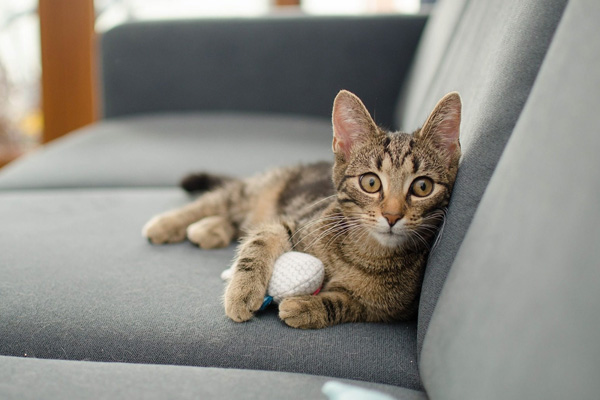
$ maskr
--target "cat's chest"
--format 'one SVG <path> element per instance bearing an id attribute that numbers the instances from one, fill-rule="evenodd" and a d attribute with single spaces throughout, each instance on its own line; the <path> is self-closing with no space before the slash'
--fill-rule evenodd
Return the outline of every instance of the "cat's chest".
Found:
<path id="1" fill-rule="evenodd" d="M 364 260 L 362 264 L 348 262 L 342 259 L 334 257 L 325 262 L 325 272 L 326 276 L 324 289 L 342 289 L 350 293 L 364 303 L 373 306 L 381 305 L 388 309 L 391 304 L 404 303 L 416 295 L 421 283 L 425 260 L 421 255 L 409 255 L 401 258 L 391 258 L 378 264 Z"/>

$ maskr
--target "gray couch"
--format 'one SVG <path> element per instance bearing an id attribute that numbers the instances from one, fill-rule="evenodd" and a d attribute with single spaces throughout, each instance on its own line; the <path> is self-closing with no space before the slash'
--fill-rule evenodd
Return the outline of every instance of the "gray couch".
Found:
<path id="1" fill-rule="evenodd" d="M 600 3 L 595 0 L 443 0 L 429 18 L 397 16 L 348 18 L 281 17 L 252 20 L 196 21 L 127 24 L 106 33 L 102 39 L 102 80 L 105 119 L 60 139 L 0 171 L 0 398 L 247 398 L 320 399 L 323 382 L 334 379 L 385 392 L 399 399 L 596 399 L 600 397 L 600 243 L 599 217 L 600 125 Z M 222 311 L 220 272 L 230 264 L 235 247 L 203 252 L 189 243 L 152 247 L 140 237 L 140 228 L 150 216 L 190 200 L 176 185 L 185 173 L 202 170 L 245 176 L 271 166 L 331 158 L 331 130 L 328 119 L 334 94 L 343 87 L 359 94 L 380 124 L 410 131 L 422 124 L 433 105 L 446 91 L 459 90 L 464 104 L 461 138 L 463 155 L 443 234 L 427 265 L 417 320 L 387 324 L 347 324 L 316 331 L 293 330 L 282 324 L 273 310 L 239 325 L 227 319 Z"/>

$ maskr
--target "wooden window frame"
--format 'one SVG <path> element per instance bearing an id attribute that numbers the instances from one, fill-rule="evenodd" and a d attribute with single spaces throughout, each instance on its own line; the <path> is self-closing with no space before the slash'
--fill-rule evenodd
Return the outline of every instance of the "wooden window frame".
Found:
<path id="1" fill-rule="evenodd" d="M 94 28 L 94 7 L 93 0 L 39 0 L 38 9 L 40 24 L 42 76 L 42 107 L 44 118 L 44 127 L 42 138 L 43 143 L 51 141 L 73 130 L 94 122 L 98 116 L 97 105 L 96 35 Z"/>

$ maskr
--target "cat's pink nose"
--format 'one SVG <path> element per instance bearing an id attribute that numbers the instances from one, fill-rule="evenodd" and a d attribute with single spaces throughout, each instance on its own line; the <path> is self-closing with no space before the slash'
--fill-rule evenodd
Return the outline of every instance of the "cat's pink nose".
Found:
<path id="1" fill-rule="evenodd" d="M 400 214 L 383 213 L 384 218 L 387 220 L 390 227 L 393 227 L 396 223 L 399 220 L 404 216 Z"/>

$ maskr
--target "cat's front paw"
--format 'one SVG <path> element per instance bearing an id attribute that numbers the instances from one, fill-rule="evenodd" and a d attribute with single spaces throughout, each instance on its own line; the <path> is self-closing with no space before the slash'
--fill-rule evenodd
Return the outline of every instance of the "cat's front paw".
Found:
<path id="1" fill-rule="evenodd" d="M 193 243 L 204 249 L 212 249 L 225 247 L 229 245 L 234 236 L 235 232 L 233 226 L 225 217 L 219 216 L 212 216 L 204 218 L 199 221 L 188 226 L 187 231 L 187 238 Z"/>
<path id="2" fill-rule="evenodd" d="M 155 244 L 174 243 L 183 241 L 186 236 L 186 226 L 182 224 L 177 217 L 169 214 L 160 214 L 149 220 L 144 226 L 142 230 L 142 236 L 148 239 L 151 243 Z"/>
<path id="3" fill-rule="evenodd" d="M 225 312 L 229 318 L 236 322 L 244 322 L 250 320 L 253 316 L 255 312 L 259 310 L 263 303 L 265 294 L 265 289 L 252 282 L 245 282 L 234 274 L 225 292 L 224 300 Z"/>
<path id="4" fill-rule="evenodd" d="M 305 329 L 319 329 L 328 326 L 327 314 L 324 309 L 321 300 L 316 296 L 295 296 L 283 300 L 279 305 L 279 318 L 290 327 Z"/>

